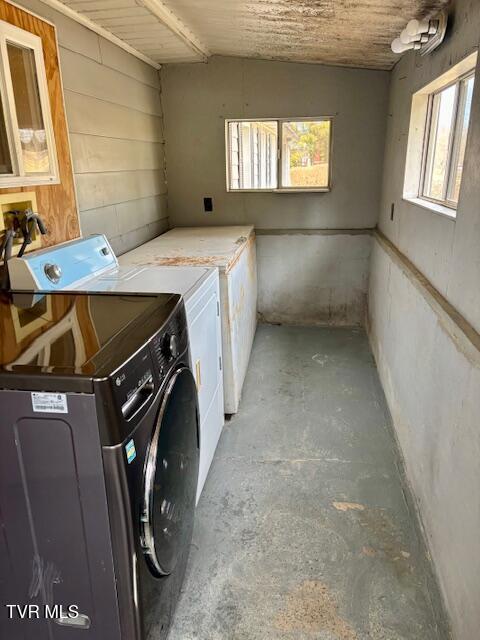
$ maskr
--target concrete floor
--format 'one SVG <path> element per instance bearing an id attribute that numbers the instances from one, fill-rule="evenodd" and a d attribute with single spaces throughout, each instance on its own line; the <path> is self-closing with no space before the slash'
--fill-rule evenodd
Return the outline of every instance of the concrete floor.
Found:
<path id="1" fill-rule="evenodd" d="M 187 575 L 169 640 L 441 640 L 449 638 L 437 589 L 404 482 L 384 398 L 365 333 L 359 329 L 305 328 L 261 325 L 258 329 L 239 413 L 227 423 L 198 508 L 194 541 Z"/>

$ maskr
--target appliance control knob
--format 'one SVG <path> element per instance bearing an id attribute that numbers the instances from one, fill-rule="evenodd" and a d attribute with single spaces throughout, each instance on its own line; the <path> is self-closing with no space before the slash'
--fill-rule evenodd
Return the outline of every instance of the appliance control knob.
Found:
<path id="1" fill-rule="evenodd" d="M 52 283 L 57 284 L 59 281 L 62 273 L 61 269 L 57 264 L 47 263 L 44 267 L 44 271 L 47 277 Z"/>
<path id="2" fill-rule="evenodd" d="M 176 358 L 178 355 L 178 340 L 176 334 L 166 334 L 164 338 L 163 345 L 163 351 L 166 356 L 170 359 Z"/>

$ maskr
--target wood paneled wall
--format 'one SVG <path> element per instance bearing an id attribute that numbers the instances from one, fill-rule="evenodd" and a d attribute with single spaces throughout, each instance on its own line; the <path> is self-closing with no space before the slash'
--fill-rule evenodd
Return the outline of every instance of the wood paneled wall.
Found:
<path id="1" fill-rule="evenodd" d="M 79 236 L 80 232 L 70 151 L 64 105 L 55 27 L 41 19 L 3 0 L 0 0 L 0 19 L 38 35 L 42 40 L 57 154 L 59 166 L 60 184 L 18 188 L 0 189 L 0 193 L 17 193 L 21 191 L 35 191 L 39 213 L 44 220 L 48 230 L 48 235 L 42 237 L 42 246 L 50 246 Z"/>

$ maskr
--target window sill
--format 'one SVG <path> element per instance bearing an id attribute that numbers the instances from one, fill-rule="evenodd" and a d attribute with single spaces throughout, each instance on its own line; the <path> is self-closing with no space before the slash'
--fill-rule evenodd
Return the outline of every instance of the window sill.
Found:
<path id="1" fill-rule="evenodd" d="M 32 187 L 36 186 L 53 185 L 60 184 L 60 178 L 57 176 L 50 175 L 42 177 L 34 176 L 7 176 L 9 177 L 1 176 L 0 179 L 0 189 L 13 188 Z"/>
<path id="2" fill-rule="evenodd" d="M 291 188 L 281 188 L 274 190 L 274 193 L 327 193 L 331 191 L 330 187 L 306 188 L 297 188 L 293 187 Z"/>
<path id="3" fill-rule="evenodd" d="M 403 200 L 405 201 L 443 216 L 453 221 L 457 220 L 456 219 L 456 210 L 424 199 L 418 198 L 408 197 L 404 197 Z"/>
<path id="4" fill-rule="evenodd" d="M 331 191 L 331 187 L 326 187 L 324 188 L 292 188 L 270 189 L 227 189 L 227 193 L 271 193 L 275 194 L 294 193 L 327 193 Z"/>

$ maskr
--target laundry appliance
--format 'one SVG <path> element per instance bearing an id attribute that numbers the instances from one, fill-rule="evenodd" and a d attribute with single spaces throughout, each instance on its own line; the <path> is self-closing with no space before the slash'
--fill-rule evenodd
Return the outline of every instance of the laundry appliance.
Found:
<path id="1" fill-rule="evenodd" d="M 220 276 L 220 297 L 222 336 L 224 404 L 226 414 L 234 414 L 238 411 L 243 387 L 257 325 L 257 288 L 256 239 L 255 231 L 252 225 L 224 226 L 181 227 L 172 229 L 130 251 L 121 255 L 119 259 L 120 265 L 165 265 L 214 266 L 218 268 Z"/>
<path id="2" fill-rule="evenodd" d="M 0 448 L 2 459 L 0 466 L 0 637 L 10 640 L 145 640 L 165 638 L 181 585 L 192 535 L 199 460 L 199 423 L 196 384 L 189 365 L 188 333 L 183 301 L 179 295 L 47 294 L 2 294 L 0 301 L 0 324 L 3 332 L 0 347 Z"/>
<path id="3" fill-rule="evenodd" d="M 136 292 L 149 293 L 182 293 L 185 305 L 190 344 L 191 365 L 198 391 L 200 418 L 200 466 L 197 496 L 198 501 L 208 473 L 224 424 L 224 398 L 220 298 L 218 269 L 214 267 L 168 266 L 119 266 L 118 260 L 104 235 L 94 235 L 12 258 L 7 262 L 12 289 L 67 291 L 72 290 L 80 291 L 126 293 Z"/>

